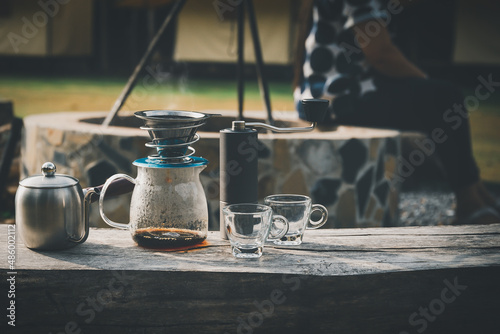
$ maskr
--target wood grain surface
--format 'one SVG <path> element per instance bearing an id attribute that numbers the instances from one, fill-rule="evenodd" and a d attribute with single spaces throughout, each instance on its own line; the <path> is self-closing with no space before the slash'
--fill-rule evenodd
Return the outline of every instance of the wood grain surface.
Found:
<path id="1" fill-rule="evenodd" d="M 148 250 L 134 245 L 129 232 L 112 229 L 91 229 L 89 238 L 84 244 L 68 250 L 53 252 L 38 252 L 27 249 L 17 235 L 15 272 L 16 290 L 16 331 L 22 333 L 313 333 L 498 333 L 500 326 L 500 225 L 483 226 L 459 226 L 323 230 L 307 231 L 303 245 L 291 247 L 266 245 L 262 258 L 255 260 L 234 259 L 231 254 L 229 243 L 218 238 L 218 232 L 210 232 L 207 243 L 196 249 L 171 252 Z M 7 225 L 1 225 L 0 258 L 7 259 Z M 0 293 L 6 295 L 10 284 L 3 278 L 0 283 Z M 9 277 L 7 262 L 2 260 L 3 277 Z M 2 316 L 1 328 L 9 329 L 6 318 Z"/>

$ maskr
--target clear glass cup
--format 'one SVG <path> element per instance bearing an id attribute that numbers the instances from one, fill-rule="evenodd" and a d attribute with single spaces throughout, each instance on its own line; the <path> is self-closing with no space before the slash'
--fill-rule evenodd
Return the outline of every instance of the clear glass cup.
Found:
<path id="1" fill-rule="evenodd" d="M 258 258 L 262 256 L 263 248 L 267 239 L 273 240 L 281 238 L 286 235 L 289 226 L 286 218 L 278 215 L 273 215 L 272 209 L 269 206 L 257 204 L 234 204 L 223 207 L 224 222 L 231 246 L 233 255 L 237 258 Z"/>
<path id="2" fill-rule="evenodd" d="M 289 221 L 289 229 L 286 235 L 273 242 L 278 245 L 300 245 L 303 240 L 303 236 L 306 229 L 316 229 L 322 226 L 327 222 L 328 216 L 328 212 L 326 208 L 319 204 L 312 204 L 311 198 L 303 195 L 285 194 L 280 194 L 276 195 L 272 195 L 265 198 L 265 204 L 271 207 L 274 214 L 283 216 Z M 320 220 L 314 221 L 311 219 L 311 215 L 314 211 L 318 211 L 322 214 Z"/>

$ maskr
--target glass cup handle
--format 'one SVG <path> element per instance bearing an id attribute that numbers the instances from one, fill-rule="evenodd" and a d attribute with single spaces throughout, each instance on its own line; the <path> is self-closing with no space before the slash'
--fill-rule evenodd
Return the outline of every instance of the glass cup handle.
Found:
<path id="1" fill-rule="evenodd" d="M 326 208 L 322 205 L 318 204 L 313 204 L 311 210 L 309 217 L 309 222 L 307 228 L 308 229 L 316 229 L 321 227 L 327 222 L 328 218 L 328 212 Z M 311 220 L 311 216 L 314 211 L 320 211 L 322 215 L 320 219 L 316 221 Z"/>
<path id="2" fill-rule="evenodd" d="M 100 193 L 99 202 L 99 211 L 102 218 L 107 224 L 113 227 L 121 229 L 125 229 L 125 230 L 129 228 L 129 224 L 118 223 L 111 220 L 105 215 L 104 210 L 104 200 L 105 194 L 108 188 L 114 180 L 122 178 L 124 178 L 135 184 L 135 179 L 125 174 L 116 174 L 107 179 Z"/>
<path id="3" fill-rule="evenodd" d="M 289 229 L 289 225 L 288 221 L 284 216 L 278 215 L 273 215 L 271 227 L 270 232 L 268 238 L 269 240 L 280 239 L 284 236 L 285 236 Z M 278 221 L 280 222 L 285 226 L 281 229 L 277 228 L 273 228 L 277 225 L 274 224 Z M 277 234 L 276 235 L 272 232 L 277 232 Z"/>

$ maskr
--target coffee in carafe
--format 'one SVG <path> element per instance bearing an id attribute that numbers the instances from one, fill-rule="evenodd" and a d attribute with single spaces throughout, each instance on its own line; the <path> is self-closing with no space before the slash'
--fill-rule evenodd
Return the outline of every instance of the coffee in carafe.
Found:
<path id="1" fill-rule="evenodd" d="M 162 249 L 180 248 L 195 245 L 203 242 L 206 238 L 202 232 L 182 229 L 154 228 L 137 229 L 132 237 L 135 242 L 140 246 L 147 248 Z"/>

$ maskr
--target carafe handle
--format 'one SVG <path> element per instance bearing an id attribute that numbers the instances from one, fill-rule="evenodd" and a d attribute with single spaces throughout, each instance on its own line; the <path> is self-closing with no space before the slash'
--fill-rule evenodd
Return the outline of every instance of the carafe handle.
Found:
<path id="1" fill-rule="evenodd" d="M 100 193 L 99 200 L 99 211 L 102 218 L 107 224 L 113 227 L 121 229 L 128 229 L 129 227 L 129 223 L 126 224 L 115 222 L 111 220 L 105 215 L 104 210 L 104 199 L 106 192 L 108 188 L 114 180 L 122 178 L 126 179 L 131 182 L 135 184 L 135 179 L 125 174 L 116 174 L 107 179 Z"/>

